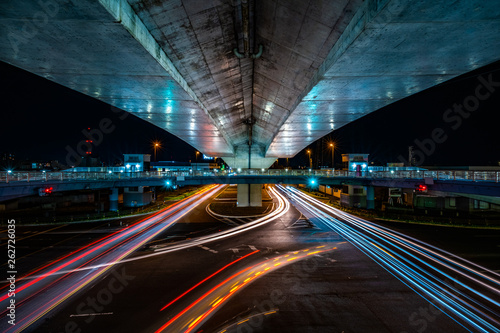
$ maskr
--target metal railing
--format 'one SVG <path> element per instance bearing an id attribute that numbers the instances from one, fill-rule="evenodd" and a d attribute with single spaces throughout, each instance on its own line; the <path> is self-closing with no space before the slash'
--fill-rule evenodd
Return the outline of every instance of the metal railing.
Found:
<path id="1" fill-rule="evenodd" d="M 484 181 L 495 182 L 499 182 L 500 178 L 500 171 L 494 171 L 391 171 L 370 171 L 318 170 L 304 170 L 242 169 L 237 172 L 221 171 L 217 172 L 197 170 L 183 172 L 179 171 L 121 172 L 30 172 L 0 172 L 0 183 L 27 182 L 78 181 L 124 180 L 130 179 L 147 178 L 203 177 L 234 176 L 298 176 L 321 177 L 343 177 L 377 179 L 418 179 L 431 178 L 437 180 Z"/>

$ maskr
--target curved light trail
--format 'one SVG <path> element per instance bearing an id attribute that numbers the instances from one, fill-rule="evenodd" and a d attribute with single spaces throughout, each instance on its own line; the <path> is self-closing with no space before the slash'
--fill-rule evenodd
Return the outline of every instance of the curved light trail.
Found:
<path id="1" fill-rule="evenodd" d="M 67 299 L 93 282 L 105 273 L 115 264 L 119 262 L 153 238 L 168 228 L 202 202 L 215 194 L 222 186 L 207 186 L 192 196 L 164 209 L 159 212 L 124 229 L 107 236 L 59 259 L 52 263 L 35 271 L 42 273 L 36 276 L 27 275 L 17 281 L 18 285 L 16 289 L 16 326 L 7 323 L 8 318 L 3 311 L 0 320 L 0 331 L 5 332 L 20 332 L 51 311 Z M 8 293 L 4 291 L 0 298 L 0 307 L 5 310 L 9 301 Z M 93 266 L 87 271 L 80 271 L 87 266 Z"/>
<path id="2" fill-rule="evenodd" d="M 388 271 L 466 329 L 472 332 L 500 332 L 500 283 L 499 274 L 424 242 L 341 211 L 310 197 L 294 188 L 278 186 L 281 190 L 288 194 L 295 204 L 316 218 L 329 229 L 334 230 Z"/>
<path id="3" fill-rule="evenodd" d="M 337 247 L 328 248 L 323 245 L 315 247 L 292 252 L 285 255 L 276 256 L 272 258 L 266 259 L 256 264 L 250 264 L 240 270 L 216 285 L 181 311 L 158 329 L 154 333 L 166 332 L 187 333 L 192 332 L 198 328 L 205 322 L 225 303 L 238 292 L 242 290 L 257 279 L 262 277 L 269 273 L 274 271 L 289 264 L 308 258 L 309 256 L 334 250 Z"/>
<path id="4" fill-rule="evenodd" d="M 52 274 L 64 274 L 73 272 L 90 270 L 92 269 L 106 267 L 112 265 L 134 261 L 152 257 L 168 253 L 195 247 L 214 241 L 228 238 L 247 231 L 264 225 L 286 214 L 290 208 L 290 203 L 283 195 L 271 187 L 271 191 L 275 196 L 278 201 L 277 207 L 270 213 L 249 223 L 208 235 L 177 242 L 157 248 L 154 253 L 138 256 L 132 258 L 122 259 L 118 261 L 108 262 L 83 267 L 70 270 L 64 270 Z M 34 276 L 31 278 L 37 278 L 40 276 Z"/>
<path id="5" fill-rule="evenodd" d="M 25 329 L 47 314 L 73 295 L 87 287 L 116 264 L 143 259 L 149 257 L 189 248 L 217 240 L 224 239 L 261 226 L 285 214 L 290 207 L 289 202 L 279 193 L 275 189 L 271 189 L 279 203 L 274 211 L 250 223 L 220 232 L 184 241 L 158 249 L 153 253 L 126 259 L 125 258 L 172 225 L 201 203 L 212 196 L 224 186 L 213 186 L 207 187 L 193 195 L 163 210 L 124 229 L 106 236 L 22 277 L 17 281 L 16 296 L 19 301 L 16 305 L 16 315 L 18 319 L 14 327 L 7 323 L 6 311 L 0 314 L 0 329 L 4 332 L 19 332 Z M 0 296 L 0 306 L 5 309 L 9 300 L 8 293 L 4 291 Z"/>

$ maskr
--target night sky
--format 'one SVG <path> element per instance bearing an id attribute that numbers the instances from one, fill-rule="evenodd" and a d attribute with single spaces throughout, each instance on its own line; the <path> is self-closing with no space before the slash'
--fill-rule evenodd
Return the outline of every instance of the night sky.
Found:
<path id="1" fill-rule="evenodd" d="M 336 142 L 336 163 L 340 164 L 340 153 L 369 153 L 371 161 L 381 164 L 401 161 L 400 157 L 408 158 L 408 146 L 413 145 L 418 151 L 417 161 L 419 165 L 497 165 L 500 160 L 500 65 L 499 61 L 387 106 L 339 129 L 323 139 L 325 143 L 332 139 Z M 196 149 L 181 140 L 159 128 L 130 114 L 124 119 L 119 119 L 124 113 L 110 111 L 109 105 L 7 64 L 0 61 L 0 77 L 2 110 L 0 152 L 15 154 L 16 159 L 57 160 L 65 164 L 66 146 L 75 147 L 84 137 L 81 131 L 87 128 L 97 128 L 102 117 L 109 117 L 116 127 L 113 132 L 104 136 L 101 144 L 92 150 L 108 165 L 122 158 L 123 153 L 153 153 L 152 142 L 159 139 L 164 147 L 158 153 L 157 160 L 174 160 L 183 161 L 194 160 Z M 310 146 L 315 164 L 328 164 L 331 160 L 331 150 L 314 142 Z M 289 161 L 292 166 L 307 165 L 307 155 L 300 151 L 295 158 Z M 483 85 L 479 90 L 484 100 L 475 98 L 478 85 Z M 462 108 L 462 113 L 454 113 L 454 104 Z M 476 111 L 468 112 L 463 105 L 467 104 Z M 426 143 L 423 148 L 419 148 L 415 140 Z M 483 86 L 489 79 L 489 91 Z"/>

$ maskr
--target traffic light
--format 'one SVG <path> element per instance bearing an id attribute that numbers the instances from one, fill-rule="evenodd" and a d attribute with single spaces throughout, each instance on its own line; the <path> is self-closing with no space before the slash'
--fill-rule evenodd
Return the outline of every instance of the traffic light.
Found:
<path id="1" fill-rule="evenodd" d="M 427 191 L 427 186 L 422 184 L 418 184 L 420 185 L 417 185 L 416 190 L 416 192 L 426 193 Z"/>

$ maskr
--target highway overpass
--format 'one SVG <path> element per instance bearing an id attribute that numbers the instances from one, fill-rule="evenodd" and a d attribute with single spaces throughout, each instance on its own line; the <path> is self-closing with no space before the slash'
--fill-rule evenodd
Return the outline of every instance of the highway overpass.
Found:
<path id="1" fill-rule="evenodd" d="M 421 184 L 426 184 L 429 191 L 474 195 L 497 200 L 500 196 L 500 172 L 494 171 L 384 171 L 364 172 L 360 173 L 344 171 L 300 170 L 268 170 L 260 172 L 253 170 L 243 170 L 238 173 L 194 172 L 190 173 L 174 172 L 102 173 L 78 173 L 56 172 L 48 173 L 36 172 L 0 173 L 0 201 L 8 200 L 26 196 L 38 195 L 39 189 L 52 188 L 52 192 L 60 192 L 86 190 L 113 189 L 139 186 L 162 187 L 217 184 L 304 184 L 314 187 L 320 185 L 356 185 L 370 187 L 387 187 L 410 188 L 414 189 Z"/>
<path id="2" fill-rule="evenodd" d="M 158 1 L 140 0 L 29 0 L 23 1 L 7 0 L 0 3 L 0 60 L 31 72 L 109 104 L 112 110 L 122 109 L 150 122 L 182 139 L 206 155 L 221 157 L 234 168 L 267 168 L 277 157 L 292 157 L 313 141 L 346 124 L 398 100 L 500 59 L 500 7 L 496 1 L 409 0 L 275 1 L 240 0 L 230 1 L 180 0 Z"/>

